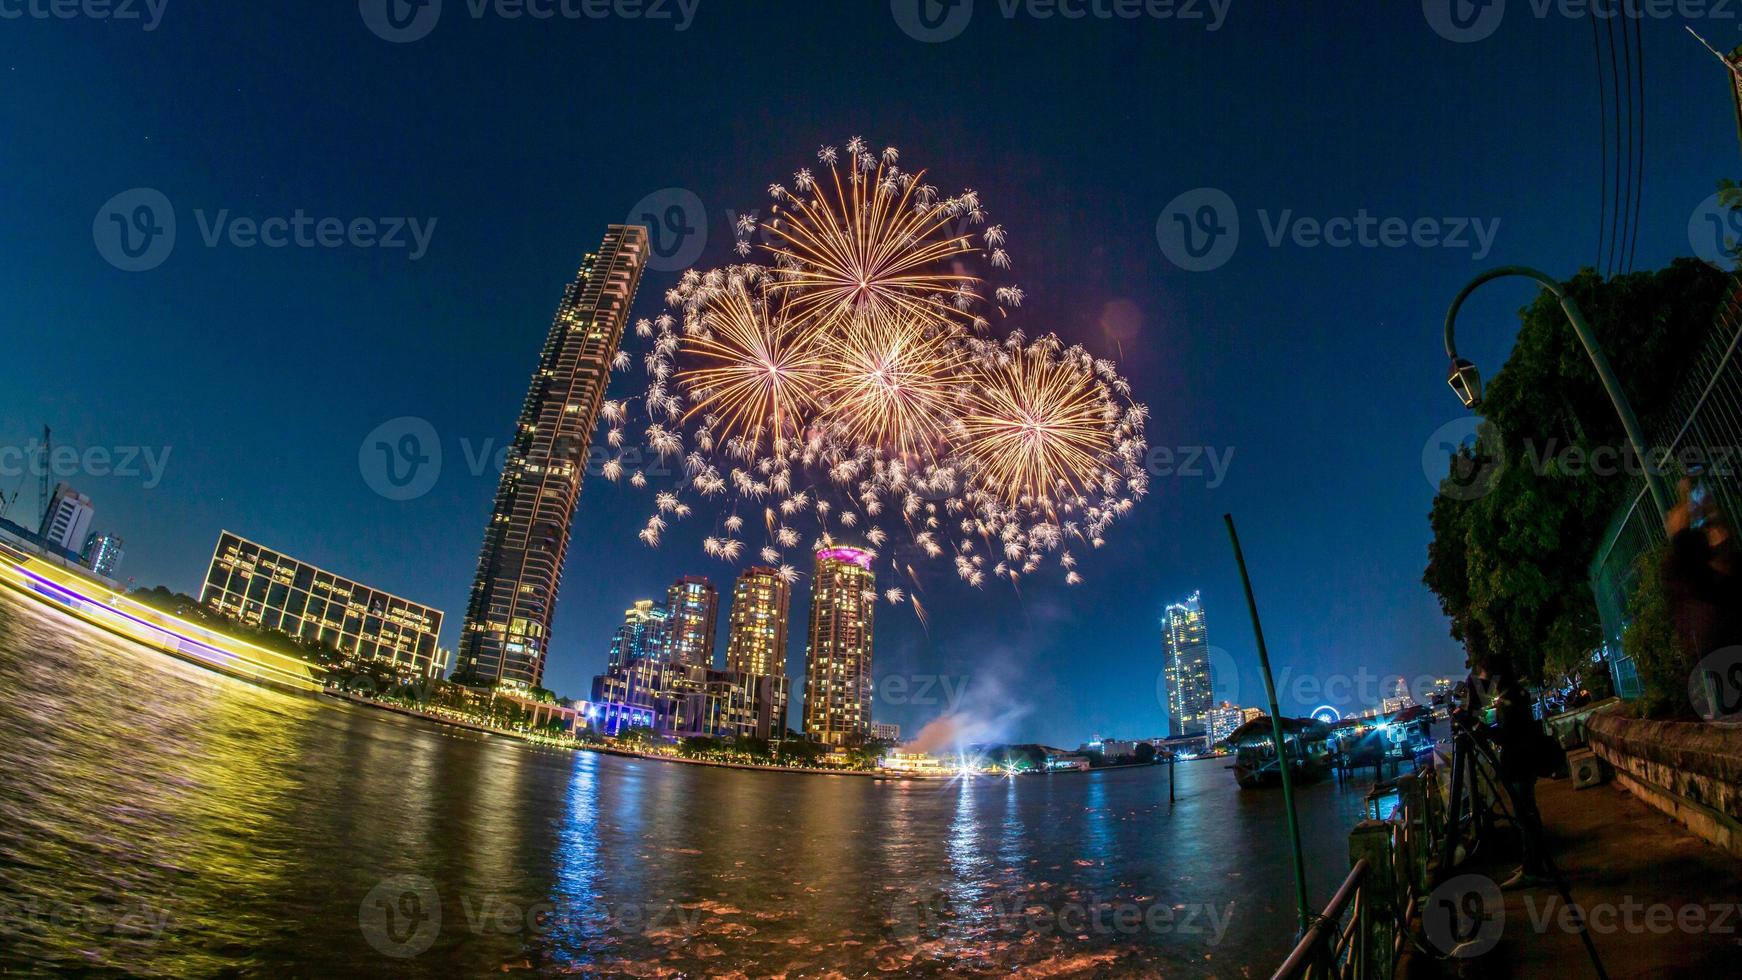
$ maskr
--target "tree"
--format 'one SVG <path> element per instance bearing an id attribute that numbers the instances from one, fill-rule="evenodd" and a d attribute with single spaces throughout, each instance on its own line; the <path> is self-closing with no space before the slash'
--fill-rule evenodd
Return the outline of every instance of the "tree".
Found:
<path id="1" fill-rule="evenodd" d="M 1154 745 L 1149 742 L 1139 742 L 1135 751 L 1136 761 L 1141 764 L 1150 764 L 1154 763 L 1157 753 Z"/>
<path id="2" fill-rule="evenodd" d="M 1488 423 L 1478 445 L 1449 453 L 1450 473 L 1429 515 L 1433 535 L 1423 579 L 1451 620 L 1451 632 L 1473 655 L 1500 654 L 1524 677 L 1534 679 L 1575 669 L 1600 643 L 1599 624 L 1587 569 L 1616 509 L 1636 482 L 1606 454 L 1628 445 L 1616 411 L 1557 301 L 1546 291 L 1521 313 L 1522 324 L 1511 356 L 1489 384 L 1481 411 Z M 1669 399 L 1687 366 L 1687 354 L 1705 334 L 1728 281 L 1725 275 L 1694 259 L 1679 259 L 1663 270 L 1605 279 L 1586 269 L 1565 286 L 1589 321 L 1648 432 L 1670 421 Z"/>

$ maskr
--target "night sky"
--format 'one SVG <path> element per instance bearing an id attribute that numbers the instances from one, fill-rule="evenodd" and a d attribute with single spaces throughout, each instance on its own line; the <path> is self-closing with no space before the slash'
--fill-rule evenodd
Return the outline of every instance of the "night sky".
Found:
<path id="1" fill-rule="evenodd" d="M 927 568 L 928 633 L 907 609 L 879 606 L 875 674 L 906 688 L 876 712 L 911 731 L 945 710 L 945 684 L 999 735 L 1073 746 L 1095 733 L 1131 737 L 1165 733 L 1158 617 L 1166 604 L 1201 589 L 1218 666 L 1238 664 L 1237 701 L 1262 703 L 1255 648 L 1221 514 L 1238 519 L 1276 669 L 1297 676 L 1456 673 L 1463 659 L 1421 578 L 1433 488 L 1423 471 L 1424 447 L 1465 414 L 1445 386 L 1440 320 L 1459 286 L 1484 267 L 1521 261 L 1565 278 L 1597 258 L 1598 114 L 1590 27 L 1516 3 L 1491 38 L 1455 44 L 1433 31 L 1418 3 L 1233 4 L 1217 31 L 1200 21 L 1007 18 L 988 0 L 953 40 L 926 44 L 907 35 L 887 2 L 701 3 L 686 31 L 652 19 L 510 19 L 452 0 L 427 38 L 389 44 L 348 3 L 202 4 L 170 0 L 159 23 L 0 19 L 0 447 L 25 447 L 47 423 L 61 445 L 170 453 L 162 476 L 70 475 L 96 502 L 98 527 L 126 538 L 125 578 L 193 592 L 221 527 L 448 612 L 443 643 L 454 646 L 494 486 L 495 469 L 470 464 L 508 438 L 552 313 L 582 254 L 650 192 L 684 187 L 704 203 L 709 229 L 702 266 L 730 261 L 728 213 L 767 207 L 766 187 L 858 134 L 949 190 L 973 187 L 1004 226 L 1027 302 L 1007 323 L 1114 355 L 1152 413 L 1149 440 L 1183 460 L 1204 446 L 1228 467 L 1155 476 L 1151 495 L 1080 564 L 1085 583 L 1069 589 L 1054 567 L 1022 584 L 969 590 L 943 559 Z M 1673 19 L 1644 22 L 1648 122 L 1638 268 L 1690 252 L 1688 223 L 1738 158 L 1722 70 Z M 700 553 L 701 520 L 648 551 L 635 538 L 651 496 L 594 478 L 581 494 L 546 684 L 583 697 L 625 607 L 685 573 L 705 573 L 728 594 L 734 569 Z M 199 224 L 229 216 L 436 219 L 425 255 L 411 249 L 206 247 Z M 1266 222 L 1358 216 L 1500 221 L 1489 255 L 1464 247 L 1271 247 Z M 93 219 L 112 196 L 139 186 L 162 191 L 179 220 L 174 253 L 149 272 L 119 271 L 95 247 Z M 365 481 L 358 448 L 376 425 L 404 415 L 428 419 L 442 443 L 443 471 L 431 491 L 407 502 L 383 498 Z M 1157 246 L 1157 217 L 1183 191 L 1219 188 L 1241 209 L 1240 247 L 1220 269 L 1185 272 Z M 1491 375 L 1504 359 L 1528 285 L 1490 285 L 1465 310 L 1460 346 Z M 635 314 L 655 316 L 674 272 L 646 274 Z M 806 591 L 795 593 L 789 673 L 802 676 Z M 35 478 L 20 480 L 14 452 L 0 486 L 32 514 Z M 1303 713 L 1322 700 L 1285 681 L 1283 710 Z M 1737 43 L 1737 20 L 1699 25 L 1722 48 Z M 640 389 L 640 374 L 619 376 L 614 395 Z"/>

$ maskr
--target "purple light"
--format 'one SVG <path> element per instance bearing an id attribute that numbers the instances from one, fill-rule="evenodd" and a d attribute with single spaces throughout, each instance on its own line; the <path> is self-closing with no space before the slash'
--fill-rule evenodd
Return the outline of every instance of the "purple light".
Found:
<path id="1" fill-rule="evenodd" d="M 870 569 L 873 558 L 871 553 L 860 549 L 848 547 L 836 547 L 817 552 L 817 559 L 835 561 L 853 564 L 864 569 Z"/>

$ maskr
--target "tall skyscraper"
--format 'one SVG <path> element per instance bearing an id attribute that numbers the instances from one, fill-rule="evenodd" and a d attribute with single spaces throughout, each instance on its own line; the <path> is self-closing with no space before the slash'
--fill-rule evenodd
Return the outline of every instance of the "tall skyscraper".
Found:
<path id="1" fill-rule="evenodd" d="M 107 577 L 113 577 L 123 556 L 123 539 L 116 535 L 107 533 L 92 533 L 87 537 L 81 557 L 83 563 L 98 574 Z"/>
<path id="2" fill-rule="evenodd" d="M 95 511 L 90 499 L 64 482 L 56 486 L 50 499 L 39 530 L 40 537 L 50 545 L 77 554 L 82 550 Z"/>
<path id="3" fill-rule="evenodd" d="M 873 616 L 876 602 L 871 553 L 854 548 L 834 547 L 817 552 L 812 587 L 806 666 L 804 733 L 830 746 L 841 746 L 866 739 L 871 731 Z"/>
<path id="4" fill-rule="evenodd" d="M 585 256 L 575 279 L 565 288 L 529 387 L 507 457 L 484 538 L 459 647 L 456 674 L 483 684 L 509 682 L 536 687 L 542 680 L 562 570 L 591 440 L 616 354 L 647 257 L 647 230 L 639 226 L 611 225 L 597 251 Z"/>
<path id="5" fill-rule="evenodd" d="M 1212 701 L 1212 684 L 1206 626 L 1198 592 L 1194 592 L 1185 602 L 1169 605 L 1162 620 L 1170 734 L 1176 736 L 1205 734 Z"/>
<path id="6" fill-rule="evenodd" d="M 687 666 L 713 667 L 718 598 L 717 590 L 706 577 L 684 576 L 669 588 L 666 606 L 668 617 L 667 657 L 675 663 Z"/>
<path id="7" fill-rule="evenodd" d="M 730 612 L 726 665 L 728 671 L 759 675 L 785 676 L 790 588 L 781 578 L 777 569 L 765 566 L 751 566 L 742 571 L 735 582 Z"/>
<path id="8" fill-rule="evenodd" d="M 665 607 L 651 600 L 638 600 L 632 608 L 625 611 L 624 622 L 613 636 L 608 659 L 609 669 L 614 669 L 640 659 L 663 659 L 666 641 L 668 614 Z"/>

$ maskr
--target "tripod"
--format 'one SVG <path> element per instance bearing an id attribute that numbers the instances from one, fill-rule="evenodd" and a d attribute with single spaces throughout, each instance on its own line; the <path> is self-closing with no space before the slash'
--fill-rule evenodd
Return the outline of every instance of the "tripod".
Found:
<path id="1" fill-rule="evenodd" d="M 1462 808 L 1466 797 L 1471 809 L 1472 846 L 1466 856 L 1478 847 L 1486 831 L 1493 829 L 1493 808 L 1523 835 L 1529 831 L 1523 825 L 1525 809 L 1514 796 L 1511 787 L 1498 781 L 1500 762 L 1464 713 L 1453 712 L 1451 722 L 1455 737 L 1451 797 L 1448 804 L 1440 867 L 1447 870 L 1453 867 L 1458 839 L 1462 836 Z M 1583 910 L 1574 902 L 1567 883 L 1545 846 L 1539 856 L 1559 895 L 1569 908 L 1579 910 L 1576 919 L 1579 935 L 1598 980 L 1608 980 L 1608 976 L 1586 926 Z M 1493 801 L 1493 807 L 1484 807 L 1477 813 L 1477 791 L 1484 783 Z M 1541 837 L 1540 818 L 1537 833 Z"/>

